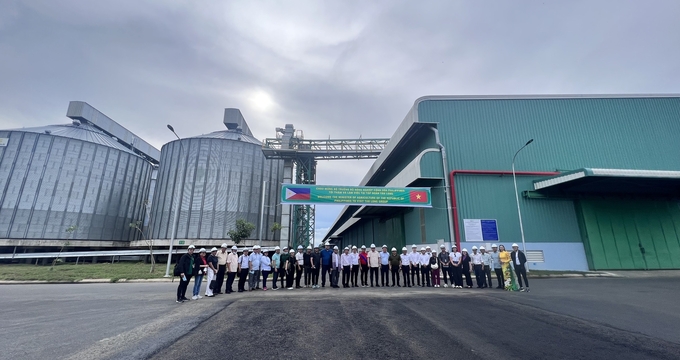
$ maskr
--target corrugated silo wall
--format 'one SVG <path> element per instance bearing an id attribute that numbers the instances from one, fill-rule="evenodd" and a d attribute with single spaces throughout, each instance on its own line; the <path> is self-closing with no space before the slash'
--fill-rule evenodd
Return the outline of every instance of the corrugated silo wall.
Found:
<path id="1" fill-rule="evenodd" d="M 258 238 L 262 180 L 267 180 L 267 189 L 263 230 L 263 240 L 277 240 L 280 234 L 269 231 L 275 222 L 280 222 L 281 209 L 278 205 L 283 168 L 282 161 L 266 160 L 261 151 L 261 146 L 251 143 L 234 140 L 210 138 L 189 138 L 181 140 L 185 153 L 180 155 L 180 139 L 163 146 L 160 166 L 152 210 L 151 232 L 154 239 L 170 239 L 172 230 L 172 220 L 177 190 L 175 186 L 180 184 L 183 172 L 184 182 L 181 194 L 177 199 L 181 202 L 176 238 L 181 239 L 228 239 L 227 232 L 234 228 L 237 219 L 243 219 L 257 226 L 249 238 Z"/>
<path id="2" fill-rule="evenodd" d="M 130 241 L 140 237 L 129 224 L 144 218 L 144 201 L 148 194 L 152 165 L 136 155 L 106 146 L 75 139 L 44 134 L 16 131 L 0 132 L 0 137 L 10 139 L 0 150 L 0 238 L 21 239 L 59 239 L 117 241 Z M 66 229 L 74 225 L 77 229 L 69 234 Z"/>

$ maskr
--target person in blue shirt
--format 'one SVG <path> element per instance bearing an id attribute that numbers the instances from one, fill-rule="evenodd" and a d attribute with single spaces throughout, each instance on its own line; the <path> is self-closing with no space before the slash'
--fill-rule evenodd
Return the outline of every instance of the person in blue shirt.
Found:
<path id="1" fill-rule="evenodd" d="M 326 279 L 326 274 L 328 273 L 330 275 L 332 264 L 332 259 L 333 251 L 330 246 L 329 242 L 325 242 L 325 248 L 321 252 L 321 268 L 322 266 L 321 281 L 322 287 L 325 287 Z"/>

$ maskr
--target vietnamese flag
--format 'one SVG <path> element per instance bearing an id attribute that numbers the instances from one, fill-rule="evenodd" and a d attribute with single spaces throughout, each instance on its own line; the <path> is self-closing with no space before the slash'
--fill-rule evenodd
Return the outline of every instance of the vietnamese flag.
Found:
<path id="1" fill-rule="evenodd" d="M 415 203 L 428 203 L 428 196 L 427 191 L 410 191 L 410 202 Z"/>

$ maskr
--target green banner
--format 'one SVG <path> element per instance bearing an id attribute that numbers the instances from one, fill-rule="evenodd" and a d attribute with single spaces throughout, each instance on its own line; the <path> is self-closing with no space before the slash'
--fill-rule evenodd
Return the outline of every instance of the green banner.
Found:
<path id="1" fill-rule="evenodd" d="M 378 187 L 344 186 L 309 185 L 283 184 L 281 194 L 281 203 L 292 204 L 325 204 L 348 205 L 387 206 L 422 207 L 432 207 L 430 188 L 400 188 Z"/>

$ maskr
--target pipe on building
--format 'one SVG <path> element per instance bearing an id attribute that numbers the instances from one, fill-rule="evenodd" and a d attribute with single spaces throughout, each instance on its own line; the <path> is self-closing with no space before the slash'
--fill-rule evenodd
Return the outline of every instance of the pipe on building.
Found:
<path id="1" fill-rule="evenodd" d="M 449 175 L 449 181 L 451 188 L 451 196 L 452 208 L 451 215 L 453 218 L 455 241 L 458 248 L 460 249 L 461 236 L 460 235 L 460 226 L 458 216 L 458 212 L 455 187 L 455 174 L 482 175 L 513 175 L 512 171 L 481 170 L 452 170 Z M 551 172 L 529 171 L 516 171 L 515 174 L 521 176 L 550 176 L 559 175 L 561 172 Z"/>
<path id="2" fill-rule="evenodd" d="M 455 199 L 455 194 L 449 197 L 449 194 L 453 194 L 454 190 L 451 186 L 452 183 L 446 175 L 448 172 L 448 166 L 446 152 L 444 145 L 440 141 L 439 133 L 437 128 L 433 126 L 429 129 L 432 129 L 435 135 L 436 144 L 439 146 L 440 152 L 442 156 L 443 174 L 445 185 L 445 195 L 447 206 L 448 229 L 449 231 L 449 240 L 452 245 L 455 240 L 454 227 L 454 219 L 452 209 L 452 198 Z"/>

